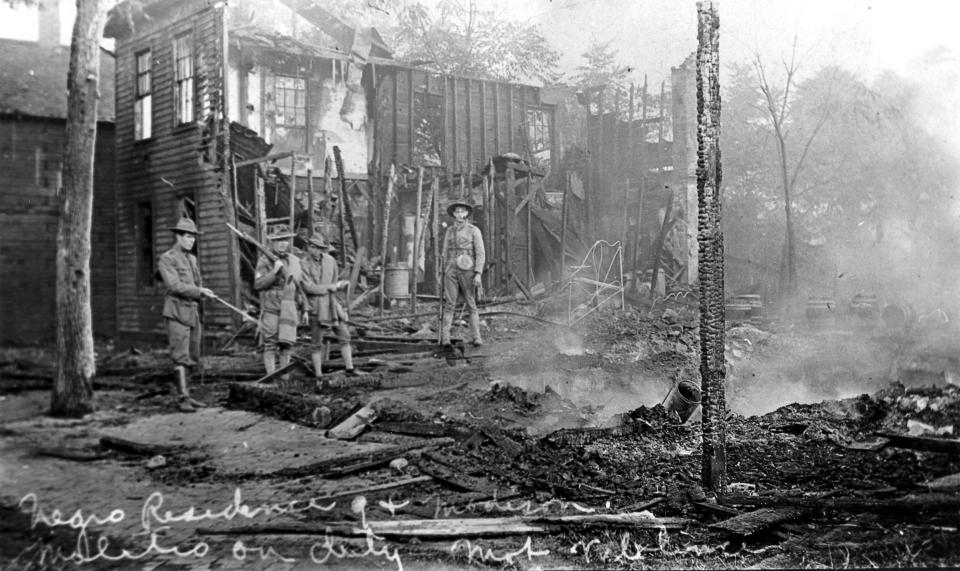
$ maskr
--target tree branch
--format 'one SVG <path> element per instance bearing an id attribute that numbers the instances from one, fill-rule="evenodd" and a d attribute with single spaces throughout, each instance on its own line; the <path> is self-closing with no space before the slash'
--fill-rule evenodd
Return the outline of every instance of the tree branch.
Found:
<path id="1" fill-rule="evenodd" d="M 826 110 L 819 118 L 814 130 L 811 134 L 807 141 L 795 167 L 790 180 L 790 188 L 794 187 L 798 174 L 806 158 L 813 141 L 825 123 L 830 114 L 830 110 Z"/>

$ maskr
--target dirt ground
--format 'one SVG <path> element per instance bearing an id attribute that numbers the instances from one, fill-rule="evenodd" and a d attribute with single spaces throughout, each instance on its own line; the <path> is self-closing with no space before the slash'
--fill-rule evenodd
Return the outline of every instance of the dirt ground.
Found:
<path id="1" fill-rule="evenodd" d="M 359 380 L 329 372 L 331 387 L 318 392 L 302 371 L 286 381 L 258 385 L 257 354 L 244 340 L 210 356 L 193 393 L 210 407 L 192 414 L 176 412 L 166 384 L 165 353 L 158 348 L 98 344 L 97 412 L 80 419 L 47 418 L 50 348 L 5 348 L 0 353 L 0 565 L 5 569 L 119 568 L 432 569 L 504 567 L 522 569 L 956 567 L 960 562 L 960 457 L 953 431 L 960 421 L 960 337 L 955 329 L 894 331 L 841 324 L 731 324 L 727 332 L 727 486 L 717 498 L 700 488 L 700 415 L 684 423 L 661 405 L 676 382 L 699 379 L 697 321 L 683 306 L 646 310 L 600 309 L 569 328 L 506 314 L 485 318 L 486 345 L 459 353 L 368 354 L 358 360 L 369 374 Z M 358 405 L 368 405 L 378 416 L 358 437 L 348 440 L 327 437 L 325 429 Z M 401 320 L 361 334 L 376 340 L 430 338 L 429 320 Z M 921 450 L 896 435 L 937 442 L 940 451 Z M 120 452 L 109 440 L 138 442 L 145 450 Z M 537 315 L 550 321 L 564 318 L 541 306 Z M 503 311 L 534 314 L 532 307 L 510 306 Z M 635 514 L 629 522 L 604 516 Z"/>

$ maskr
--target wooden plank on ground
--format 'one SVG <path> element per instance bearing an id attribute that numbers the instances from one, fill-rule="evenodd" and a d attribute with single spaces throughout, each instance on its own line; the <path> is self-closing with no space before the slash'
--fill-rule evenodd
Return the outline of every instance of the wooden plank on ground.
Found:
<path id="1" fill-rule="evenodd" d="M 640 502 L 618 508 L 618 511 L 631 511 L 631 512 L 647 510 L 652 507 L 666 500 L 666 498 L 661 496 Z"/>
<path id="2" fill-rule="evenodd" d="M 888 433 L 877 433 L 878 436 L 888 439 L 888 446 L 890 446 L 915 450 L 960 455 L 960 440 L 954 439 L 947 439 L 907 436 Z"/>
<path id="3" fill-rule="evenodd" d="M 419 460 L 417 465 L 421 472 L 433 477 L 437 480 L 449 486 L 466 491 L 486 493 L 495 493 L 498 488 L 496 484 L 488 480 L 463 474 L 424 457 Z"/>
<path id="4" fill-rule="evenodd" d="M 260 377 L 256 382 L 258 384 L 264 384 L 280 377 L 290 372 L 299 367 L 303 367 L 304 363 L 297 359 L 292 359 L 290 363 L 283 367 L 278 368 L 273 372 Z"/>
<path id="5" fill-rule="evenodd" d="M 637 529 L 679 529 L 685 527 L 689 522 L 687 518 L 664 517 L 656 517 L 647 512 L 634 512 L 610 514 L 585 514 L 531 517 L 524 517 L 524 521 L 563 526 L 612 525 Z"/>
<path id="6" fill-rule="evenodd" d="M 728 516 L 737 516 L 741 514 L 740 510 L 719 504 L 704 502 L 693 502 L 693 505 L 707 512 Z"/>
<path id="7" fill-rule="evenodd" d="M 177 446 L 142 443 L 110 436 L 104 436 L 100 438 L 99 442 L 102 447 L 127 453 L 146 456 L 151 456 L 161 454 L 169 454 L 183 448 Z"/>
<path id="8" fill-rule="evenodd" d="M 960 473 L 956 473 L 950 475 L 944 476 L 925 483 L 927 487 L 934 491 L 943 492 L 955 491 L 960 489 Z"/>
<path id="9" fill-rule="evenodd" d="M 804 509 L 793 507 L 784 508 L 764 508 L 732 517 L 726 520 L 712 524 L 709 527 L 726 531 L 743 536 L 748 536 L 783 522 L 795 520 L 805 513 Z"/>
<path id="10" fill-rule="evenodd" d="M 362 528 L 351 522 L 325 522 L 322 526 L 317 524 L 289 524 L 234 527 L 227 529 L 216 529 L 204 528 L 197 531 L 202 535 L 281 535 L 309 535 L 328 534 L 332 536 L 347 536 L 364 537 L 370 533 L 387 538 L 409 538 L 413 537 L 436 539 L 454 538 L 495 537 L 552 533 L 571 527 L 582 527 L 592 525 L 615 526 L 636 529 L 681 529 L 690 523 L 686 518 L 657 518 L 644 513 L 628 513 L 624 514 L 588 514 L 571 516 L 474 518 L 395 520 L 366 520 L 366 528 Z"/>
<path id="11" fill-rule="evenodd" d="M 364 463 L 372 463 L 384 458 L 392 459 L 411 451 L 424 447 L 424 443 L 415 443 L 367 452 L 356 453 L 341 457 L 326 459 L 303 466 L 285 468 L 269 474 L 269 476 L 286 477 L 309 476 L 313 477 L 330 473 L 345 467 L 358 465 Z"/>
<path id="12" fill-rule="evenodd" d="M 346 418 L 332 426 L 326 433 L 326 437 L 344 440 L 349 440 L 355 438 L 376 420 L 377 416 L 377 412 L 369 405 L 365 405 L 351 414 Z"/>
<path id="13" fill-rule="evenodd" d="M 461 431 L 452 428 L 441 424 L 429 423 L 407 422 L 376 422 L 373 427 L 377 430 L 398 434 L 402 434 L 432 438 L 440 437 L 455 436 L 461 435 Z"/>
<path id="14" fill-rule="evenodd" d="M 937 511 L 947 511 L 960 509 L 960 497 L 949 494 L 926 493 L 903 496 L 896 498 L 818 498 L 787 496 L 724 496 L 722 502 L 726 505 L 781 507 L 787 506 L 820 509 L 832 509 L 853 512 L 866 512 L 900 514 L 908 516 Z"/>
<path id="15" fill-rule="evenodd" d="M 397 458 L 403 457 L 407 455 L 414 455 L 442 446 L 456 442 L 450 438 L 442 438 L 427 445 L 412 449 L 406 448 L 385 451 L 381 454 L 377 454 L 372 456 L 367 460 L 360 461 L 343 467 L 333 469 L 322 474 L 322 478 L 338 478 L 380 467 L 388 463 Z"/>
<path id="16" fill-rule="evenodd" d="M 72 448 L 64 447 L 41 447 L 36 450 L 36 455 L 52 457 L 79 462 L 88 462 L 101 460 L 110 457 L 110 453 L 101 451 L 100 452 L 87 449 Z"/>
<path id="17" fill-rule="evenodd" d="M 320 422 L 321 416 L 315 413 L 323 405 L 331 411 L 330 418 L 338 418 L 344 415 L 354 407 L 354 402 L 343 399 L 326 399 L 322 401 L 312 397 L 290 394 L 269 386 L 244 383 L 229 383 L 228 388 L 228 403 L 231 407 L 249 410 L 317 428 L 326 428 Z"/>

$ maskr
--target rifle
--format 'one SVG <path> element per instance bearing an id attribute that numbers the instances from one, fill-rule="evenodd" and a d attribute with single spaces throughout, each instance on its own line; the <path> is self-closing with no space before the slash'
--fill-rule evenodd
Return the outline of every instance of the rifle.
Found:
<path id="1" fill-rule="evenodd" d="M 271 262 L 275 262 L 278 258 L 270 249 L 266 247 L 253 237 L 225 221 L 225 225 L 239 237 L 256 247 L 260 253 L 267 257 Z"/>
<path id="2" fill-rule="evenodd" d="M 271 263 L 275 263 L 280 257 L 253 237 L 225 221 L 225 225 L 239 237 L 245 240 L 257 248 L 259 252 L 265 256 Z M 306 305 L 308 297 L 304 291 L 299 280 L 296 284 L 296 298 L 298 307 L 302 308 Z M 287 278 L 284 282 L 288 283 L 294 278 L 287 273 Z M 285 268 L 280 271 L 286 273 Z M 284 259 L 289 253 L 283 256 Z"/>
<path id="3" fill-rule="evenodd" d="M 281 258 L 270 249 L 265 246 L 252 236 L 235 227 L 226 221 L 225 225 L 239 237 L 256 247 L 260 253 L 266 257 L 271 263 L 274 263 Z M 288 280 L 293 278 L 288 275 Z"/>
<path id="4" fill-rule="evenodd" d="M 225 300 L 215 294 L 212 299 L 213 299 L 239 315 L 247 321 L 251 322 L 259 327 L 261 324 L 259 320 L 251 316 L 245 311 L 231 304 Z"/>

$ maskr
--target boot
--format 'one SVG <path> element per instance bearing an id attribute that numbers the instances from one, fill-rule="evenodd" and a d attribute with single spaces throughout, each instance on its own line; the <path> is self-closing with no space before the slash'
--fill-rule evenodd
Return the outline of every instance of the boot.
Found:
<path id="1" fill-rule="evenodd" d="M 475 347 L 483 346 L 483 342 L 480 331 L 480 323 L 479 314 L 476 312 L 472 312 L 470 315 L 470 323 L 472 334 L 473 340 L 472 342 Z"/>
<path id="2" fill-rule="evenodd" d="M 182 412 L 195 412 L 195 409 L 191 403 L 187 390 L 187 375 L 186 368 L 181 365 L 174 368 L 174 381 L 178 395 L 177 408 Z"/>
<path id="3" fill-rule="evenodd" d="M 348 343 L 341 345 L 341 354 L 343 358 L 345 366 L 345 372 L 347 376 L 355 377 L 364 375 L 365 373 L 354 368 L 352 357 L 352 346 Z"/>
<path id="4" fill-rule="evenodd" d="M 453 319 L 452 307 L 450 310 L 444 311 L 441 328 L 441 345 L 446 346 L 451 345 L 450 337 Z"/>
<path id="5" fill-rule="evenodd" d="M 276 352 L 273 350 L 264 350 L 263 355 L 263 361 L 266 375 L 269 375 L 275 372 L 276 368 Z"/>
<path id="6" fill-rule="evenodd" d="M 279 353 L 279 368 L 282 369 L 290 364 L 291 356 L 291 349 L 287 348 L 282 348 Z M 284 373 L 282 376 L 282 380 L 287 381 L 290 379 L 289 373 Z"/>
<path id="7" fill-rule="evenodd" d="M 186 366 L 177 366 L 177 382 L 179 395 L 181 401 L 186 401 L 191 406 L 197 408 L 206 408 L 207 405 L 193 398 L 189 394 L 189 380 L 190 376 Z"/>
<path id="8" fill-rule="evenodd" d="M 314 375 L 317 380 L 322 379 L 322 373 L 323 351 L 314 351 L 311 355 L 312 362 L 314 369 Z"/>

